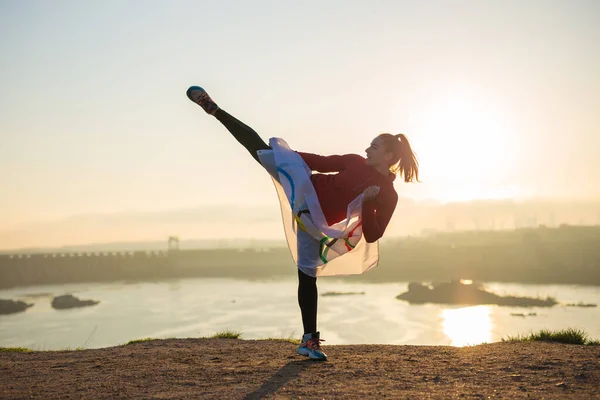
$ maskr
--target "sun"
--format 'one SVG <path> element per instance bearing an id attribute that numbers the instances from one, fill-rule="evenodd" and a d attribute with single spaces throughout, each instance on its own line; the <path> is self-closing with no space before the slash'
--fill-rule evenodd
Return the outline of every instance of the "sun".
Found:
<path id="1" fill-rule="evenodd" d="M 510 174 L 515 168 L 516 156 L 516 144 L 514 131 L 511 127 L 510 119 L 497 108 L 471 93 L 456 91 L 433 100 L 424 107 L 415 125 L 419 137 L 418 150 L 420 173 L 435 198 L 442 201 L 457 201 L 514 197 L 519 194 L 519 189 L 511 185 Z"/>

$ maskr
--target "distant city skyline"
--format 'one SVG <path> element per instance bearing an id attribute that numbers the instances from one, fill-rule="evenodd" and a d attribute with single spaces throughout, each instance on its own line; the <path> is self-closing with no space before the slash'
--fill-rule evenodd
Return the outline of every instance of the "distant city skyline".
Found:
<path id="1" fill-rule="evenodd" d="M 0 233 L 0 251 L 31 249 L 87 246 L 98 249 L 123 249 L 123 245 L 129 243 L 135 248 L 142 243 L 160 243 L 159 248 L 166 249 L 168 236 L 176 236 L 184 243 L 225 243 L 231 247 L 244 247 L 251 241 L 285 242 L 279 210 L 266 206 L 235 207 L 227 205 L 150 212 L 80 215 L 54 221 L 34 223 L 12 231 Z M 541 225 L 556 227 L 563 224 L 578 225 L 600 225 L 600 202 L 565 202 L 542 200 L 521 202 L 489 200 L 446 204 L 400 199 L 400 206 L 404 212 L 395 215 L 387 229 L 384 240 L 408 236 L 420 236 L 443 232 L 501 230 L 537 227 Z"/>

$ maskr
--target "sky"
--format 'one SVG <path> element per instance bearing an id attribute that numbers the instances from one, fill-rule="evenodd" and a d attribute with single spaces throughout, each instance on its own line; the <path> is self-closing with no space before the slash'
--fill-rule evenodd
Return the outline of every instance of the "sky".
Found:
<path id="1" fill-rule="evenodd" d="M 364 153 L 373 137 L 382 132 L 406 133 L 419 159 L 421 184 L 395 183 L 400 196 L 416 201 L 454 202 L 487 199 L 525 199 L 534 198 L 600 200 L 600 57 L 600 1 L 493 1 L 264 1 L 29 1 L 3 0 L 0 7 L 0 239 L 14 247 L 77 241 L 77 226 L 69 239 L 55 236 L 50 229 L 30 237 L 21 233 L 28 226 L 91 216 L 110 216 L 137 213 L 166 213 L 210 207 L 266 207 L 278 213 L 275 193 L 269 177 L 216 120 L 185 98 L 185 90 L 192 85 L 203 86 L 220 106 L 252 127 L 264 138 L 282 137 L 296 150 L 322 154 Z M 126 234 L 86 235 L 85 241 L 113 239 L 148 239 L 140 226 Z"/>

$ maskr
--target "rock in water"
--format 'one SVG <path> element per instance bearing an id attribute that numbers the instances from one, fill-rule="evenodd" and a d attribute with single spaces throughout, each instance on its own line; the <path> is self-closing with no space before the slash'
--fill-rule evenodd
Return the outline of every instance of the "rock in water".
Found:
<path id="1" fill-rule="evenodd" d="M 0 299 L 0 315 L 17 313 L 25 311 L 25 310 L 30 307 L 34 304 L 29 304 L 22 301 L 17 301 L 4 299 Z"/>
<path id="2" fill-rule="evenodd" d="M 52 301 L 52 307 L 56 309 L 66 309 L 80 307 L 90 306 L 95 305 L 99 303 L 99 301 L 91 300 L 81 300 L 72 295 L 68 294 L 54 297 Z"/>
<path id="3" fill-rule="evenodd" d="M 508 296 L 501 296 L 487 291 L 479 284 L 467 284 L 460 281 L 451 281 L 453 282 L 440 283 L 432 287 L 415 282 L 411 282 L 408 286 L 408 291 L 397 296 L 396 298 L 414 304 L 434 303 L 447 304 L 477 305 L 482 304 L 494 304 L 502 306 L 521 307 L 551 307 L 559 303 L 551 297 L 544 299 L 524 297 Z"/>

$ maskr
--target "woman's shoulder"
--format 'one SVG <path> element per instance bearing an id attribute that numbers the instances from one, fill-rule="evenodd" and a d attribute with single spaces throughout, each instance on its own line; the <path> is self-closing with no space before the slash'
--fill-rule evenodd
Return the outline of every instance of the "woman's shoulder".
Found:
<path id="1" fill-rule="evenodd" d="M 397 202 L 399 197 L 392 182 L 391 181 L 386 185 L 382 185 L 383 195 L 384 197 L 388 203 L 392 203 L 395 205 Z"/>

